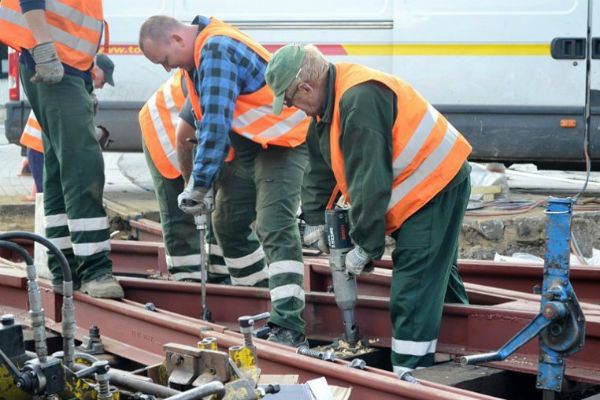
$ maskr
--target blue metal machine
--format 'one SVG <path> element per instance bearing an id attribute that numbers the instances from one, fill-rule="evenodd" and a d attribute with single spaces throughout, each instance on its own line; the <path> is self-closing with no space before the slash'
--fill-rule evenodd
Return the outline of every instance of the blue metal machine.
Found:
<path id="1" fill-rule="evenodd" d="M 468 365 L 496 361 L 502 361 L 535 337 L 539 337 L 539 358 L 536 388 L 546 390 L 544 398 L 552 398 L 555 391 L 560 393 L 565 369 L 565 358 L 579 351 L 584 346 L 585 332 L 585 319 L 572 286 L 569 280 L 569 267 L 572 207 L 574 202 L 572 198 L 554 198 L 550 197 L 546 211 L 548 217 L 547 234 L 547 249 L 545 257 L 543 284 L 540 308 L 540 313 L 525 327 L 496 352 L 461 357 L 461 364 Z"/>

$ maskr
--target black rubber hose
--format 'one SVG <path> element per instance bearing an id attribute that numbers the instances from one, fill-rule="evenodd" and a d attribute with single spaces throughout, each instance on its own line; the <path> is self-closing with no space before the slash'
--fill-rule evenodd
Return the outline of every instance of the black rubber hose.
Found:
<path id="1" fill-rule="evenodd" d="M 63 275 L 63 280 L 66 282 L 72 282 L 72 276 L 70 268 L 67 260 L 62 251 L 51 242 L 47 239 L 39 235 L 33 233 L 21 231 L 16 231 L 12 232 L 8 232 L 0 234 L 0 240 L 4 240 L 9 241 L 13 239 L 24 239 L 29 240 L 40 243 L 53 253 L 57 258 L 61 267 Z"/>
<path id="2" fill-rule="evenodd" d="M 5 240 L 0 240 L 0 247 L 8 249 L 19 254 L 24 261 L 25 261 L 27 265 L 33 265 L 34 262 L 32 258 L 28 252 L 21 246 L 13 242 Z"/>
<path id="3" fill-rule="evenodd" d="M 4 352 L 0 349 L 0 358 L 2 362 L 6 365 L 9 371 L 15 380 L 16 381 L 21 377 L 21 373 Z"/>

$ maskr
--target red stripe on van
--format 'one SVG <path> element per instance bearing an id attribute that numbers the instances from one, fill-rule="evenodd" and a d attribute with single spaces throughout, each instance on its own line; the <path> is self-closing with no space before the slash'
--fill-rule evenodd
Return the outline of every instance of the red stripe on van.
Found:
<path id="1" fill-rule="evenodd" d="M 141 50 L 137 44 L 123 44 L 117 45 L 111 44 L 108 51 L 108 55 L 142 55 Z M 348 55 L 348 53 L 344 46 L 339 44 L 319 44 L 315 46 L 326 56 L 343 56 Z M 268 44 L 263 46 L 272 53 L 286 44 Z"/>

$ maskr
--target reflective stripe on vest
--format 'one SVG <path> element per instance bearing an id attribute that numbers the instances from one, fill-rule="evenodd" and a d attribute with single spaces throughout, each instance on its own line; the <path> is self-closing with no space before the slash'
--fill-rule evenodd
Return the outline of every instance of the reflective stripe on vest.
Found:
<path id="1" fill-rule="evenodd" d="M 330 135 L 332 169 L 343 194 L 349 201 L 343 155 L 339 142 L 340 136 L 340 119 L 339 102 L 346 91 L 355 86 L 368 81 L 377 81 L 385 85 L 396 94 L 398 114 L 392 129 L 392 166 L 394 179 L 391 190 L 391 196 L 386 215 L 386 233 L 389 234 L 397 229 L 413 214 L 426 204 L 454 178 L 471 151 L 471 147 L 461 134 L 411 86 L 396 77 L 358 65 L 339 63 L 336 67 L 335 100 Z"/>
<path id="2" fill-rule="evenodd" d="M 179 119 L 178 115 L 185 102 L 185 96 L 182 86 L 183 73 L 180 68 L 156 91 L 143 107 L 139 114 L 139 121 L 144 141 L 155 166 L 162 176 L 169 179 L 177 178 L 180 174 L 176 150 L 176 127 Z"/>
<path id="3" fill-rule="evenodd" d="M 33 112 L 31 110 L 25 127 L 20 139 L 20 143 L 24 146 L 35 150 L 42 153 L 44 152 L 42 137 L 42 129 Z"/>
<path id="4" fill-rule="evenodd" d="M 275 145 L 287 147 L 296 147 L 305 141 L 309 120 L 305 113 L 295 108 L 285 108 L 279 116 L 275 116 L 272 112 L 273 93 L 266 83 L 262 88 L 252 93 L 238 96 L 235 106 L 232 123 L 232 130 L 240 135 L 260 144 L 265 148 L 269 145 Z M 211 36 L 227 36 L 243 43 L 254 51 L 267 63 L 270 58 L 270 53 L 262 46 L 237 29 L 212 17 L 210 22 L 200 33 L 196 38 L 194 56 L 197 70 L 201 62 L 201 52 L 204 45 Z M 196 115 L 200 115 L 200 104 L 198 94 L 190 76 L 186 73 L 189 95 Z"/>
<path id="5" fill-rule="evenodd" d="M 103 19 L 102 2 L 98 0 L 46 0 L 46 10 L 45 15 L 49 26 L 49 30 L 54 41 L 60 59 L 64 63 L 82 71 L 87 71 L 92 65 L 99 46 L 103 27 Z M 25 18 L 21 12 L 19 0 L 3 0 L 0 4 L 0 32 L 3 32 L 1 41 L 7 45 L 17 50 L 33 48 L 36 44 L 35 40 L 27 25 Z"/>

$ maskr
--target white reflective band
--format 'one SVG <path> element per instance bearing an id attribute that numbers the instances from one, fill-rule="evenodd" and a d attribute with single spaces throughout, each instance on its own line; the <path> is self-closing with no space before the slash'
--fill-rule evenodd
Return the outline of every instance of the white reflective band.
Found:
<path id="1" fill-rule="evenodd" d="M 80 256 L 88 256 L 96 254 L 105 251 L 110 251 L 110 240 L 105 240 L 107 241 L 92 243 L 73 243 L 73 251 L 75 255 Z"/>
<path id="2" fill-rule="evenodd" d="M 176 150 L 173 146 L 168 135 L 168 129 L 161 117 L 157 107 L 157 97 L 155 92 L 147 103 L 152 122 L 155 128 L 162 150 L 173 167 L 179 172 L 179 168 Z M 170 90 L 169 91 L 168 97 L 170 97 L 170 102 L 173 103 Z M 173 109 L 169 109 L 172 119 L 174 110 Z M 166 103 L 167 101 L 167 95 L 165 91 L 163 91 Z M 164 87 L 170 88 L 170 85 L 164 85 Z M 169 128 L 175 129 L 173 125 Z"/>
<path id="3" fill-rule="evenodd" d="M 0 7 L 0 19 L 2 19 L 25 28 L 29 29 L 26 21 L 24 16 L 20 13 L 6 7 Z"/>
<path id="4" fill-rule="evenodd" d="M 27 134 L 31 136 L 40 140 L 42 140 L 42 132 L 41 130 L 36 128 L 29 124 L 27 124 L 24 130 L 24 134 Z"/>
<path id="5" fill-rule="evenodd" d="M 258 108 L 254 108 L 249 110 L 244 113 L 233 119 L 232 124 L 232 128 L 239 129 L 251 124 L 261 118 L 267 115 L 271 115 L 273 111 L 271 105 L 267 106 L 262 106 Z"/>
<path id="6" fill-rule="evenodd" d="M 166 106 L 171 118 L 171 123 L 173 127 L 177 127 L 178 120 L 179 110 L 175 103 L 172 91 L 172 87 L 169 83 L 169 85 L 164 85 L 164 90 L 163 90 L 165 101 Z"/>
<path id="7" fill-rule="evenodd" d="M 69 249 L 72 248 L 72 244 L 71 240 L 69 236 L 65 236 L 65 237 L 52 238 L 48 238 L 48 240 L 61 250 L 65 249 Z"/>
<path id="8" fill-rule="evenodd" d="M 422 342 L 399 340 L 392 337 L 392 348 L 393 352 L 402 355 L 421 356 L 432 353 L 435 353 L 437 343 L 437 339 L 430 341 L 426 341 Z"/>
<path id="9" fill-rule="evenodd" d="M 252 286 L 259 282 L 268 278 L 267 272 L 265 267 L 265 269 L 244 277 L 237 277 L 231 276 L 232 285 L 239 286 Z"/>
<path id="10" fill-rule="evenodd" d="M 307 116 L 303 111 L 298 111 L 293 114 L 287 118 L 281 121 L 260 133 L 259 132 L 259 137 L 273 139 L 285 135 L 292 129 L 301 123 L 305 120 Z"/>
<path id="11" fill-rule="evenodd" d="M 82 13 L 78 10 L 71 7 L 65 4 L 55 0 L 46 0 L 46 10 L 50 11 L 59 15 L 78 25 L 79 25 L 94 31 L 101 31 L 103 27 L 102 21 L 96 19 L 88 16 Z"/>
<path id="12" fill-rule="evenodd" d="M 217 264 L 209 264 L 208 269 L 208 271 L 215 274 L 228 275 L 229 275 L 229 271 L 227 267 L 228 266 Z"/>
<path id="13" fill-rule="evenodd" d="M 221 257 L 223 256 L 223 253 L 221 247 L 215 244 L 207 244 L 208 250 L 210 254 L 211 255 Z"/>
<path id="14" fill-rule="evenodd" d="M 281 286 L 271 289 L 270 293 L 271 301 L 273 302 L 284 299 L 288 298 L 293 297 L 297 298 L 303 302 L 305 301 L 305 293 L 304 289 L 297 285 L 293 284 L 288 284 L 290 285 L 285 285 Z"/>
<path id="15" fill-rule="evenodd" d="M 166 262 L 168 267 L 194 266 L 199 266 L 201 261 L 201 254 L 190 254 L 192 255 L 180 256 L 174 256 L 166 255 Z"/>
<path id="16" fill-rule="evenodd" d="M 276 275 L 282 274 L 286 274 L 290 273 L 302 275 L 304 274 L 304 264 L 301 262 L 289 260 L 274 262 L 269 265 L 269 277 L 272 277 Z"/>
<path id="17" fill-rule="evenodd" d="M 429 136 L 436 122 L 439 115 L 438 111 L 434 109 L 431 105 L 428 105 L 427 109 L 415 132 L 411 137 L 402 152 L 397 156 L 393 162 L 393 176 L 397 177 L 408 167 L 424 144 Z"/>
<path id="18" fill-rule="evenodd" d="M 103 217 L 89 218 L 69 219 L 67 223 L 71 232 L 80 232 L 95 231 L 99 230 L 108 229 L 109 225 L 107 217 Z"/>
<path id="19" fill-rule="evenodd" d="M 48 27 L 51 33 L 52 38 L 66 46 L 74 50 L 84 53 L 93 57 L 96 53 L 98 49 L 99 45 L 98 43 L 92 43 L 77 37 L 50 24 Z"/>
<path id="20" fill-rule="evenodd" d="M 260 246 L 251 254 L 238 258 L 230 258 L 224 257 L 225 262 L 228 267 L 234 269 L 242 269 L 246 267 L 250 266 L 263 259 L 264 259 L 264 252 L 262 246 Z"/>
<path id="21" fill-rule="evenodd" d="M 51 228 L 58 227 L 67 226 L 67 217 L 66 212 L 65 214 L 61 214 L 49 215 L 44 216 L 44 224 L 45 228 Z"/>
<path id="22" fill-rule="evenodd" d="M 391 209 L 397 204 L 417 185 L 422 182 L 442 163 L 449 153 L 454 145 L 458 137 L 458 133 L 453 126 L 448 123 L 447 129 L 441 142 L 437 148 L 428 156 L 416 170 L 396 187 L 393 188 L 390 200 L 388 204 L 387 211 Z"/>

